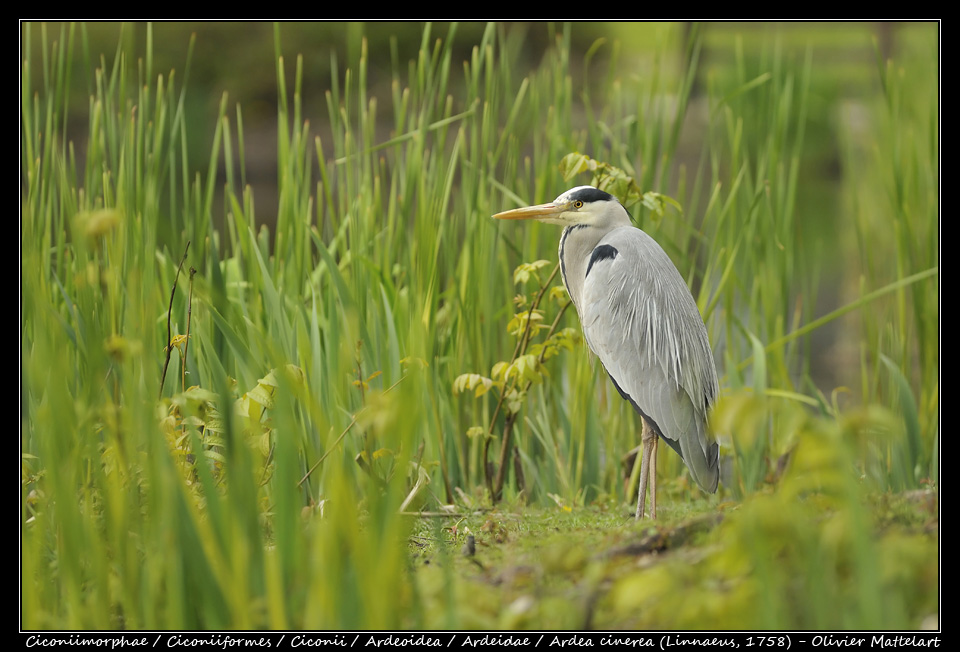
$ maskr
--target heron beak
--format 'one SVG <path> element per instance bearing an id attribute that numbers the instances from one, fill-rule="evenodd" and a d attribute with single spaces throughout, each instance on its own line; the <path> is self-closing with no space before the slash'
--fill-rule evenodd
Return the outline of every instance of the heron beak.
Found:
<path id="1" fill-rule="evenodd" d="M 498 213 L 493 216 L 496 219 L 521 220 L 529 219 L 546 220 L 556 220 L 564 212 L 568 210 L 569 206 L 567 203 L 561 204 L 552 202 L 543 204 L 519 208 Z"/>

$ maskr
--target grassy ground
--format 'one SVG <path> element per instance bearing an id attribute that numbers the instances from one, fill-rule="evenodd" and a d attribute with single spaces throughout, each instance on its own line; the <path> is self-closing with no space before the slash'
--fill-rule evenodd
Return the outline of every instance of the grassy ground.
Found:
<path id="1" fill-rule="evenodd" d="M 909 628 L 936 625 L 938 573 L 939 363 L 939 154 L 936 25 L 883 27 L 874 47 L 868 25 L 835 31 L 660 25 L 580 43 L 580 26 L 424 26 L 418 44 L 364 40 L 362 25 L 345 30 L 346 55 L 332 54 L 322 67 L 291 49 L 293 25 L 274 26 L 268 60 L 276 83 L 274 116 L 270 187 L 255 184 L 259 148 L 249 106 L 216 89 L 213 115 L 205 107 L 209 43 L 186 39 L 183 65 L 171 71 L 153 52 L 171 36 L 148 25 L 118 34 L 107 51 L 85 25 L 23 25 L 21 92 L 21 624 L 27 628 L 404 628 L 408 627 Z M 502 209 L 551 199 L 569 186 L 602 181 L 570 164 L 580 154 L 643 191 L 663 192 L 683 208 L 657 211 L 623 196 L 637 223 L 661 243 L 687 279 L 704 317 L 722 378 L 722 395 L 711 421 L 723 448 L 721 490 L 707 500 L 691 483 L 677 455 L 660 455 L 661 534 L 672 542 L 654 556 L 638 544 L 648 526 L 630 523 L 622 457 L 636 445 L 637 422 L 588 354 L 553 270 L 559 233 L 548 225 L 506 226 L 489 218 Z M 856 64 L 833 65 L 837 43 L 851 44 Z M 522 326 L 534 303 L 542 317 L 528 342 Z M 464 518 L 409 516 L 450 506 Z M 468 529 L 475 536 L 476 556 L 460 555 Z"/>
<path id="2" fill-rule="evenodd" d="M 663 509 L 657 522 L 634 523 L 628 509 L 613 501 L 582 507 L 527 508 L 462 515 L 444 521 L 444 527 L 422 521 L 411 537 L 415 581 L 422 607 L 409 626 L 436 628 L 499 629 L 615 629 L 660 630 L 852 629 L 868 623 L 871 629 L 911 629 L 936 626 L 935 563 L 936 502 L 930 492 L 893 498 L 872 506 L 876 519 L 865 526 L 874 543 L 866 552 L 885 569 L 884 591 L 867 605 L 860 582 L 874 584 L 864 576 L 875 572 L 874 567 L 851 567 L 851 549 L 865 550 L 845 521 L 853 515 L 838 511 L 790 509 L 768 497 L 750 499 L 745 505 L 724 505 L 718 510 L 699 503 Z M 465 545 L 469 536 L 475 537 L 472 551 Z M 775 555 L 764 562 L 753 555 Z"/>

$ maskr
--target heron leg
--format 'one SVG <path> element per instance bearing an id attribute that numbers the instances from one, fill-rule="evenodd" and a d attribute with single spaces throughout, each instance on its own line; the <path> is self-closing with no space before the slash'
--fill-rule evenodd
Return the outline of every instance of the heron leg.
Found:
<path id="1" fill-rule="evenodd" d="M 645 419 L 641 419 L 642 423 L 642 434 L 641 439 L 642 445 L 638 503 L 635 518 L 639 519 L 643 517 L 646 494 L 648 483 L 651 488 L 651 518 L 656 518 L 656 504 L 655 459 L 657 443 L 656 433 L 648 425 Z M 651 460 L 654 464 L 651 470 Z"/>
<path id="2" fill-rule="evenodd" d="M 652 450 L 650 472 L 651 509 L 651 518 L 655 520 L 657 509 L 656 507 L 657 503 L 656 480 L 657 458 L 659 439 L 655 434 L 652 438 Z"/>

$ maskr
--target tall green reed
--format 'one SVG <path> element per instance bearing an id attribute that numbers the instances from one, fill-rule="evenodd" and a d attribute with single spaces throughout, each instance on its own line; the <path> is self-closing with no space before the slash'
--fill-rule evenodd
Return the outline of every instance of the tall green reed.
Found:
<path id="1" fill-rule="evenodd" d="M 86 71 L 89 123 L 79 138 L 69 134 L 75 49 L 92 61 L 83 25 L 63 27 L 55 43 L 40 25 L 41 72 L 27 56 L 21 92 L 22 128 L 23 432 L 24 614 L 29 627 L 400 627 L 423 622 L 417 596 L 405 582 L 404 541 L 410 523 L 397 506 L 445 503 L 484 484 L 479 448 L 466 431 L 491 420 L 495 402 L 452 397 L 452 380 L 468 371 L 487 372 L 514 347 L 508 332 L 516 264 L 555 256 L 558 233 L 550 227 L 512 228 L 487 218 L 507 206 L 549 199 L 569 185 L 556 166 L 572 150 L 617 165 L 647 189 L 673 194 L 686 211 L 661 218 L 632 206 L 638 222 L 664 245 L 696 292 L 728 386 L 787 401 L 792 410 L 739 414 L 724 436 L 736 464 L 729 491 L 749 496 L 794 442 L 793 408 L 810 403 L 835 416 L 834 406 L 814 389 L 802 325 L 815 322 L 816 249 L 806 248 L 799 193 L 814 58 L 771 50 L 755 61 L 741 53 L 730 79 L 708 79 L 706 98 L 696 93 L 703 39 L 695 28 L 678 57 L 664 25 L 651 65 L 633 76 L 619 48 L 598 41 L 580 61 L 572 53 L 570 25 L 550 34 L 554 44 L 526 74 L 522 32 L 488 25 L 465 62 L 455 60 L 456 25 L 438 37 L 428 24 L 414 60 L 402 63 L 393 44 L 388 98 L 370 94 L 368 49 L 361 42 L 345 65 L 331 55 L 332 82 L 323 107 L 304 107 L 307 64 L 283 52 L 282 26 L 275 28 L 278 199 L 275 214 L 258 215 L 246 170 L 248 123 L 224 94 L 209 129 L 214 139 L 204 166 L 192 170 L 182 82 L 153 71 L 151 26 L 137 65 L 123 37 L 113 57 Z M 516 438 L 528 483 L 525 499 L 544 500 L 550 492 L 579 503 L 622 491 L 619 454 L 632 448 L 637 423 L 584 351 L 561 354 L 561 370 L 532 392 Z M 190 415 L 216 434 L 224 465 L 198 463 L 185 475 L 182 454 L 202 460 L 212 445 L 194 427 L 179 454 L 159 424 L 180 398 L 181 378 L 210 392 L 218 423 L 194 403 Z M 906 371 L 913 347 L 882 348 L 910 390 L 918 400 L 921 469 L 931 462 L 930 333 L 924 332 L 919 375 Z M 271 371 L 291 364 L 303 371 L 302 383 L 281 378 L 255 431 L 233 407 Z M 169 306 L 174 333 L 191 335 L 186 361 L 159 386 Z M 691 106 L 706 101 L 708 133 L 693 157 L 681 148 Z M 197 268 L 191 302 L 184 277 L 170 302 L 177 264 L 189 240 L 188 266 Z M 886 400 L 876 366 L 865 366 L 863 400 Z M 899 312 L 908 331 L 932 305 L 926 298 Z M 306 115 L 325 109 L 329 138 L 307 123 Z M 880 317 L 863 310 L 867 332 L 879 332 Z M 424 470 L 431 481 L 416 497 L 409 494 Z M 681 480 L 666 488 L 673 494 L 695 495 Z M 666 460 L 667 471 L 683 478 L 678 460 Z M 25 27 L 25 52 L 31 52 L 34 26 Z M 884 448 L 888 440 L 867 438 L 865 448 Z M 901 259 L 920 256 L 900 240 Z M 889 281 L 878 274 L 861 295 Z"/>

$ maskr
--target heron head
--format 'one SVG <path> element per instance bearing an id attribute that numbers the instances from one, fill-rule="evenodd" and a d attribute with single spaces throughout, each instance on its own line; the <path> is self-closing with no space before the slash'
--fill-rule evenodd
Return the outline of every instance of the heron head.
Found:
<path id="1" fill-rule="evenodd" d="M 564 192 L 552 202 L 505 211 L 492 216 L 497 219 L 509 219 L 513 220 L 534 219 L 543 222 L 567 226 L 575 224 L 584 224 L 594 226 L 613 226 L 630 223 L 629 215 L 617 199 L 609 193 L 590 186 L 579 186 Z"/>

